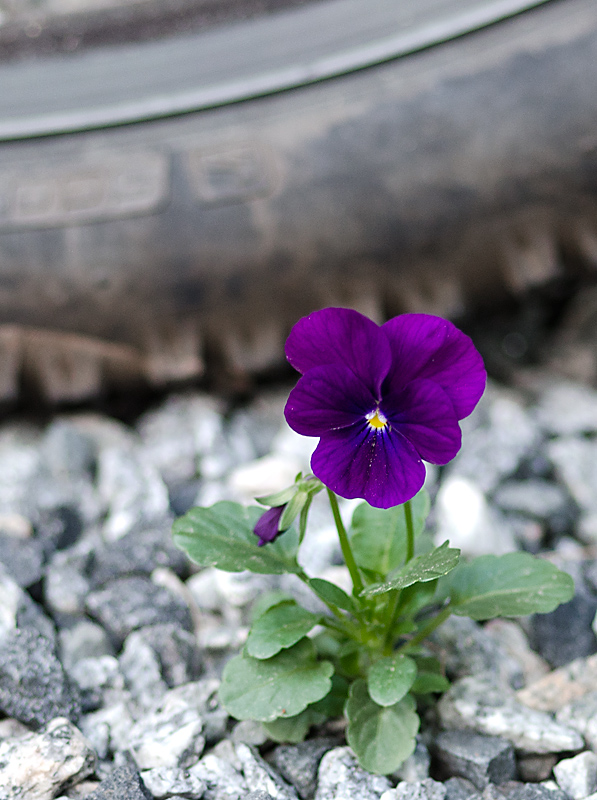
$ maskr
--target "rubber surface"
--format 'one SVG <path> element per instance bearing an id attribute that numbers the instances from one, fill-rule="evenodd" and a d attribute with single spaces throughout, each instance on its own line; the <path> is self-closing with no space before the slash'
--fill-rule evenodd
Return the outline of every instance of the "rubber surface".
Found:
<path id="1" fill-rule="evenodd" d="M 293 39 L 252 50 L 254 71 L 248 70 L 229 26 L 224 61 L 209 57 L 204 85 L 190 89 L 177 71 L 193 60 L 192 42 L 178 38 L 175 60 L 167 42 L 144 43 L 162 54 L 151 69 L 118 47 L 112 58 L 131 58 L 127 70 L 113 68 L 113 82 L 102 82 L 98 63 L 110 55 L 98 50 L 83 54 L 97 65 L 69 94 L 63 90 L 78 61 L 45 64 L 56 91 L 49 101 L 40 64 L 3 64 L 0 125 L 5 140 L 0 146 L 0 322 L 1 396 L 17 392 L 23 372 L 32 374 L 51 399 L 77 398 L 97 392 L 106 378 L 137 375 L 159 382 L 194 376 L 203 369 L 205 346 L 235 370 L 259 371 L 279 359 L 285 331 L 299 315 L 326 303 L 350 303 L 377 315 L 415 308 L 453 315 L 477 295 L 509 288 L 518 291 L 558 273 L 561 248 L 597 260 L 597 10 L 594 0 L 552 0 L 515 16 L 440 43 L 429 41 L 393 57 L 387 48 L 382 62 L 335 77 L 304 71 L 322 63 L 330 26 L 322 28 L 310 61 L 287 60 L 301 87 L 281 91 L 282 83 L 255 90 L 256 75 L 280 75 L 284 57 L 292 52 Z M 345 46 L 331 53 L 327 68 L 363 50 L 362 35 L 377 25 L 373 10 L 359 31 L 345 31 Z M 39 137 L 51 113 L 69 133 Z M 159 81 L 160 91 L 142 95 L 142 87 Z M 293 10 L 306 15 L 333 3 Z M 399 35 L 382 25 L 386 43 Z M 147 121 L 122 126 L 113 123 L 142 117 Z M 25 69 L 29 94 L 18 90 Z M 82 131 L 110 120 L 113 127 Z"/>

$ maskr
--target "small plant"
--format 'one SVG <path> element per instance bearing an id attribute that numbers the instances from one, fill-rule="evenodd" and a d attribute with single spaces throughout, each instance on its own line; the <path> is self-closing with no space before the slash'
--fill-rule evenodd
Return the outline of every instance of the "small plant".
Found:
<path id="1" fill-rule="evenodd" d="M 326 613 L 311 613 L 290 596 L 271 594 L 259 602 L 244 650 L 225 665 L 219 699 L 234 718 L 261 720 L 273 741 L 298 742 L 325 719 L 346 715 L 346 739 L 364 768 L 383 775 L 394 771 L 414 750 L 419 721 L 416 704 L 426 696 L 445 691 L 450 686 L 439 663 L 426 648 L 425 639 L 452 614 L 480 620 L 548 612 L 573 596 L 573 580 L 546 560 L 523 553 L 479 557 L 467 563 L 460 560 L 460 552 L 446 542 L 436 548 L 423 532 L 429 508 L 423 461 L 444 465 L 456 455 L 462 442 L 459 421 L 471 413 L 485 389 L 486 376 L 482 360 L 470 339 L 446 320 L 423 314 L 404 314 L 380 326 L 353 310 L 330 308 L 310 314 L 295 325 L 286 343 L 287 359 L 302 376 L 290 394 L 284 415 L 297 433 L 320 438 L 311 462 L 312 475 L 298 476 L 292 487 L 258 501 L 269 510 L 222 501 L 209 508 L 194 508 L 174 524 L 175 541 L 200 566 L 265 574 L 294 573 L 327 607 Z M 353 588 L 349 594 L 332 582 L 305 574 L 298 557 L 314 495 L 326 490 Z M 356 508 L 347 531 L 340 515 L 338 496 L 366 500 Z"/>

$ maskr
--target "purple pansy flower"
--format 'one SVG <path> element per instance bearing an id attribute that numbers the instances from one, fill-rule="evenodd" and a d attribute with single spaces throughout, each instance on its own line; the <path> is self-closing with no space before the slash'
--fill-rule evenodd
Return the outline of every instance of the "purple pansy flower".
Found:
<path id="1" fill-rule="evenodd" d="M 311 314 L 296 322 L 286 342 L 286 353 L 289 363 L 303 375 L 290 395 L 284 412 L 291 428 L 303 435 L 321 437 L 311 461 L 312 472 L 331 490 L 344 498 L 363 498 L 372 506 L 387 508 L 404 503 L 418 492 L 426 478 L 423 460 L 437 464 L 446 464 L 457 454 L 461 444 L 459 421 L 471 413 L 484 391 L 486 375 L 481 357 L 469 338 L 448 321 L 427 314 L 403 314 L 380 326 L 356 311 L 339 308 L 328 308 Z"/>
<path id="2" fill-rule="evenodd" d="M 283 531 L 279 531 L 279 522 L 286 506 L 282 505 L 283 506 L 273 507 L 264 512 L 257 522 L 254 528 L 254 533 L 259 537 L 258 546 L 262 546 L 275 540 L 278 535 Z"/>

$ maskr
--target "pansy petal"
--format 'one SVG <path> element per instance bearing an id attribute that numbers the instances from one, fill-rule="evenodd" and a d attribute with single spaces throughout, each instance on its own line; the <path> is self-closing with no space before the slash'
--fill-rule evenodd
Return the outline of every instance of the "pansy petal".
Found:
<path id="1" fill-rule="evenodd" d="M 425 468 L 414 447 L 396 431 L 373 431 L 365 424 L 330 432 L 323 436 L 311 459 L 312 472 L 326 485 L 343 498 L 364 498 L 372 507 L 387 508 L 401 504 L 412 498 L 422 486 L 425 478 Z"/>
<path id="2" fill-rule="evenodd" d="M 432 380 L 415 380 L 406 386 L 401 392 L 385 396 L 382 408 L 391 425 L 410 441 L 422 458 L 429 462 L 442 465 L 448 463 L 457 453 L 461 446 L 461 430 L 452 403 L 444 390 Z"/>
<path id="3" fill-rule="evenodd" d="M 393 364 L 384 389 L 396 390 L 417 378 L 426 378 L 440 384 L 452 402 L 458 419 L 462 419 L 471 413 L 483 393 L 486 383 L 486 374 L 482 359 L 469 337 L 460 331 L 450 322 L 441 318 L 424 314 L 406 314 L 393 318 L 380 328 L 387 336 L 392 352 Z"/>
<path id="4" fill-rule="evenodd" d="M 364 419 L 365 415 L 376 407 L 376 400 L 364 384 L 348 367 L 341 365 L 329 365 L 311 369 L 300 378 L 296 386 L 290 393 L 285 409 L 285 417 L 291 428 L 300 434 L 310 436 L 319 436 L 330 430 L 348 427 Z"/>
<path id="5" fill-rule="evenodd" d="M 292 329 L 286 343 L 286 356 L 291 365 L 299 372 L 303 374 L 312 368 L 332 364 L 342 364 L 348 366 L 371 390 L 378 398 L 382 382 L 390 369 L 392 356 L 387 338 L 376 323 L 354 310 L 341 308 L 327 308 L 315 312 L 299 320 Z"/>

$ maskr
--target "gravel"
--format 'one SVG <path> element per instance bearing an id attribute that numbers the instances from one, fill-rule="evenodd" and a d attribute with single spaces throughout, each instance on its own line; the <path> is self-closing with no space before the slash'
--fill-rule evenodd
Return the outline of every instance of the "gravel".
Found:
<path id="1" fill-rule="evenodd" d="M 197 391 L 172 396 L 130 425 L 93 413 L 59 414 L 47 425 L 11 421 L 0 426 L 0 711 L 0 799 L 5 800 L 105 800 L 248 800 L 477 800 L 581 800 L 597 792 L 597 639 L 592 627 L 597 609 L 597 508 L 592 478 L 597 460 L 597 390 L 553 379 L 536 382 L 525 394 L 493 385 L 465 426 L 462 452 L 449 467 L 433 471 L 429 486 L 438 499 L 434 514 L 439 533 L 468 554 L 524 549 L 545 553 L 575 578 L 577 597 L 554 613 L 520 621 L 500 620 L 483 625 L 456 616 L 434 634 L 432 644 L 453 684 L 435 710 L 427 710 L 415 753 L 390 777 L 372 775 L 358 766 L 339 726 L 318 729 L 302 744 L 275 745 L 259 723 L 233 721 L 218 703 L 217 691 L 223 663 L 245 643 L 253 603 L 267 590 L 299 591 L 290 578 L 196 569 L 171 543 L 172 519 L 195 503 L 229 499 L 247 502 L 252 496 L 282 488 L 299 470 L 307 470 L 313 441 L 294 435 L 281 420 L 286 392 L 269 392 L 238 410 Z M 320 495 L 301 557 L 309 571 L 326 576 L 338 570 L 338 549 L 330 516 Z M 345 502 L 342 511 L 348 516 L 355 503 Z"/>

